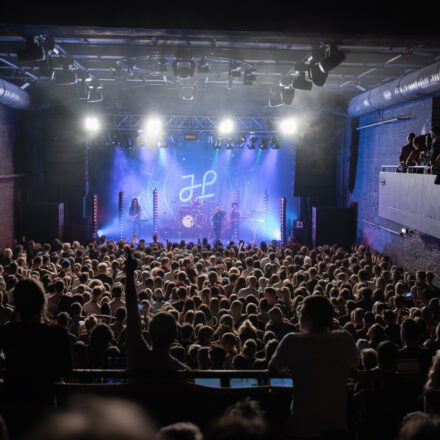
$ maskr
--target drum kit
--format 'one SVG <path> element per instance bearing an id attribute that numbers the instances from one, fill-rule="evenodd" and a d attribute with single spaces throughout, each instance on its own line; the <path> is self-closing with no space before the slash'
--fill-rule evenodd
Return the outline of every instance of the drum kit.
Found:
<path id="1" fill-rule="evenodd" d="M 210 224 L 209 220 L 210 216 L 210 213 L 213 209 L 208 202 L 201 206 L 185 205 L 181 205 L 178 209 L 177 221 L 179 225 L 189 229 L 191 228 L 202 229 L 208 228 Z"/>
<path id="2" fill-rule="evenodd" d="M 215 205 L 214 201 L 210 202 L 205 200 L 203 204 L 194 206 L 190 204 L 186 205 L 181 205 L 177 199 L 172 201 L 174 208 L 174 227 L 177 229 L 185 230 L 189 232 L 200 234 L 204 233 L 208 234 L 211 228 L 211 215 L 214 211 Z M 253 211 L 245 214 L 245 216 L 249 222 L 250 229 L 253 233 L 254 241 L 260 224 L 264 222 L 261 218 L 263 213 Z"/>

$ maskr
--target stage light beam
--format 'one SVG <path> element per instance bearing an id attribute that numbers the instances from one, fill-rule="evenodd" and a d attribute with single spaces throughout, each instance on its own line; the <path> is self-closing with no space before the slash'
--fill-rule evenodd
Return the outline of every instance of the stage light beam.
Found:
<path id="1" fill-rule="evenodd" d="M 283 119 L 280 123 L 280 129 L 282 133 L 283 134 L 289 136 L 296 134 L 298 127 L 297 121 L 295 118 L 291 117 L 289 118 Z"/>
<path id="2" fill-rule="evenodd" d="M 84 125 L 87 132 L 95 132 L 99 131 L 100 127 L 100 124 L 98 118 L 90 116 L 85 118 Z"/>
<path id="3" fill-rule="evenodd" d="M 219 134 L 223 135 L 227 135 L 233 133 L 234 129 L 234 122 L 230 119 L 225 119 L 219 122 L 218 129 Z"/>
<path id="4" fill-rule="evenodd" d="M 162 133 L 162 122 L 159 118 L 155 117 L 150 117 L 152 118 L 148 118 L 144 126 L 144 136 L 150 139 L 157 139 Z"/>

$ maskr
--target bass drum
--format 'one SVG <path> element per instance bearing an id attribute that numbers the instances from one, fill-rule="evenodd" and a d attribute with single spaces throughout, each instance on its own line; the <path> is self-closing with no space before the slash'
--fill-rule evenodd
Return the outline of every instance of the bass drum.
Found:
<path id="1" fill-rule="evenodd" d="M 190 228 L 194 226 L 195 224 L 194 219 L 192 215 L 187 215 L 182 218 L 182 223 L 185 228 Z"/>

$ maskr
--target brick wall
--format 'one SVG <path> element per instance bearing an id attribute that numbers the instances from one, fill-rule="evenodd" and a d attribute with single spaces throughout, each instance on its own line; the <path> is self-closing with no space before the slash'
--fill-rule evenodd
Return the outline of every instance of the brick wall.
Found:
<path id="1" fill-rule="evenodd" d="M 352 202 L 358 203 L 358 219 L 357 238 L 359 243 L 369 244 L 372 248 L 391 256 L 394 262 L 411 270 L 424 269 L 433 271 L 440 279 L 440 240 L 434 238 L 418 232 L 401 237 L 398 233 L 403 225 L 398 224 L 379 217 L 378 210 L 379 173 L 383 164 L 397 164 L 401 147 L 405 144 L 408 133 L 413 132 L 417 135 L 428 133 L 432 123 L 437 117 L 435 100 L 430 97 L 363 116 L 359 120 L 359 126 L 396 116 L 410 113 L 412 117 L 408 120 L 386 124 L 364 129 L 360 131 L 355 185 L 352 193 L 348 192 L 342 204 L 348 205 Z M 340 170 L 340 178 L 344 183 L 344 187 L 347 188 L 348 173 L 346 163 L 350 155 L 349 148 L 351 142 L 348 138 L 341 155 L 344 159 L 345 167 Z"/>
<path id="2" fill-rule="evenodd" d="M 14 183 L 12 179 L 7 179 L 1 176 L 6 176 L 14 173 L 13 158 L 13 147 L 15 139 L 15 124 L 13 111 L 0 104 L 0 246 L 0 250 L 6 247 L 12 246 L 14 234 Z"/>

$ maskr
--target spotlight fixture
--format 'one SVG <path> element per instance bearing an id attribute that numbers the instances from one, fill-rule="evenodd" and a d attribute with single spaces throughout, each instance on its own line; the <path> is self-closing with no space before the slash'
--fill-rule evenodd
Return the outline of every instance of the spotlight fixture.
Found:
<path id="1" fill-rule="evenodd" d="M 345 60 L 345 54 L 337 49 L 336 44 L 328 44 L 325 49 L 324 58 L 319 61 L 319 66 L 323 73 L 327 73 L 336 67 L 340 64 Z"/>
<path id="2" fill-rule="evenodd" d="M 217 137 L 215 142 L 214 145 L 214 149 L 218 150 L 222 148 L 222 139 L 221 137 Z"/>
<path id="3" fill-rule="evenodd" d="M 261 141 L 260 148 L 259 146 L 260 150 L 266 150 L 268 149 L 268 145 L 269 139 L 267 137 L 263 137 Z"/>
<path id="4" fill-rule="evenodd" d="M 256 144 L 258 140 L 258 139 L 259 138 L 254 136 L 250 138 L 250 142 L 248 144 L 248 149 L 253 150 L 257 149 L 256 148 Z"/>
<path id="5" fill-rule="evenodd" d="M 146 146 L 146 143 L 144 138 L 141 134 L 137 134 L 135 138 L 135 146 L 139 148 L 142 148 Z"/>
<path id="6" fill-rule="evenodd" d="M 195 96 L 195 89 L 193 84 L 182 84 L 178 89 L 179 96 L 180 96 L 182 100 L 189 101 L 190 101 L 194 100 Z"/>
<path id="7" fill-rule="evenodd" d="M 269 96 L 269 106 L 271 107 L 275 107 L 283 105 L 282 89 L 278 86 L 280 85 L 275 85 L 271 88 Z"/>
<path id="8" fill-rule="evenodd" d="M 241 65 L 237 62 L 235 61 L 231 63 L 229 69 L 229 73 L 230 77 L 235 77 L 237 78 L 241 76 Z"/>
<path id="9" fill-rule="evenodd" d="M 151 117 L 146 120 L 143 131 L 145 137 L 151 139 L 155 139 L 159 138 L 162 133 L 162 122 L 160 118 L 156 117 Z"/>
<path id="10" fill-rule="evenodd" d="M 279 86 L 282 88 L 289 87 L 292 85 L 292 77 L 290 76 L 285 76 L 281 78 L 279 82 Z"/>
<path id="11" fill-rule="evenodd" d="M 87 103 L 95 103 L 102 102 L 103 100 L 103 95 L 102 91 L 103 87 L 102 84 L 94 82 L 89 82 L 88 89 Z"/>
<path id="12" fill-rule="evenodd" d="M 161 148 L 165 149 L 168 148 L 168 145 L 166 141 L 162 141 L 164 142 L 158 142 L 158 146 Z"/>
<path id="13" fill-rule="evenodd" d="M 283 103 L 287 105 L 291 105 L 292 104 L 295 93 L 295 89 L 291 87 L 286 87 L 288 88 L 282 88 L 281 90 L 281 94 Z"/>
<path id="14" fill-rule="evenodd" d="M 294 76 L 292 81 L 291 84 L 294 89 L 311 91 L 312 87 L 313 87 L 313 83 L 309 81 L 306 80 L 304 71 L 300 71 L 302 72 L 296 72 L 295 76 Z"/>
<path id="15" fill-rule="evenodd" d="M 227 140 L 225 148 L 228 150 L 232 150 L 234 147 L 234 139 L 231 137 L 230 136 Z"/>
<path id="16" fill-rule="evenodd" d="M 88 132 L 96 132 L 100 129 L 100 125 L 99 121 L 96 117 L 92 116 L 90 116 L 85 118 L 84 123 L 85 130 Z"/>
<path id="17" fill-rule="evenodd" d="M 193 77 L 195 68 L 195 64 L 194 61 L 190 60 L 175 60 L 173 64 L 173 72 L 177 79 L 181 80 L 185 80 L 189 79 Z"/>
<path id="18" fill-rule="evenodd" d="M 52 59 L 49 55 L 39 64 L 39 72 L 41 77 L 50 78 L 52 78 L 54 71 L 54 67 Z"/>
<path id="19" fill-rule="evenodd" d="M 239 149 L 242 149 L 244 146 L 246 142 L 246 137 L 242 136 L 240 136 L 236 142 L 235 147 Z"/>
<path id="20" fill-rule="evenodd" d="M 255 69 L 251 68 L 247 68 L 244 72 L 243 77 L 243 84 L 246 85 L 252 85 L 253 83 L 256 79 L 256 73 Z"/>
<path id="21" fill-rule="evenodd" d="M 308 69 L 309 76 L 312 81 L 316 86 L 321 87 L 324 85 L 328 75 L 327 73 L 323 71 L 317 63 L 314 63 L 309 66 L 309 71 Z"/>
<path id="22" fill-rule="evenodd" d="M 271 140 L 271 148 L 276 150 L 280 149 L 280 141 L 279 137 L 275 136 L 273 136 Z"/>
<path id="23" fill-rule="evenodd" d="M 203 57 L 198 64 L 197 69 L 199 74 L 200 73 L 209 73 L 210 69 L 208 62 L 206 58 L 207 57 Z"/>
<path id="24" fill-rule="evenodd" d="M 290 118 L 283 119 L 280 123 L 279 127 L 282 134 L 289 136 L 295 134 L 297 131 L 297 120 L 293 117 L 288 117 Z"/>
<path id="25" fill-rule="evenodd" d="M 46 53 L 44 49 L 40 44 L 36 37 L 28 37 L 26 40 L 26 45 L 24 49 L 18 50 L 16 54 L 18 61 L 22 62 L 25 61 L 44 61 L 46 58 Z"/>
<path id="26" fill-rule="evenodd" d="M 53 71 L 52 78 L 55 82 L 55 84 L 60 85 L 75 85 L 78 81 L 77 73 L 72 68 L 73 66 L 67 61 L 65 61 L 62 70 Z"/>
<path id="27" fill-rule="evenodd" d="M 224 135 L 232 133 L 234 130 L 234 122 L 230 119 L 223 119 L 218 125 L 218 133 Z"/>
<path id="28" fill-rule="evenodd" d="M 112 133 L 114 134 L 111 134 L 110 141 L 112 146 L 119 147 L 121 146 L 121 141 L 119 137 L 116 133 Z"/>

